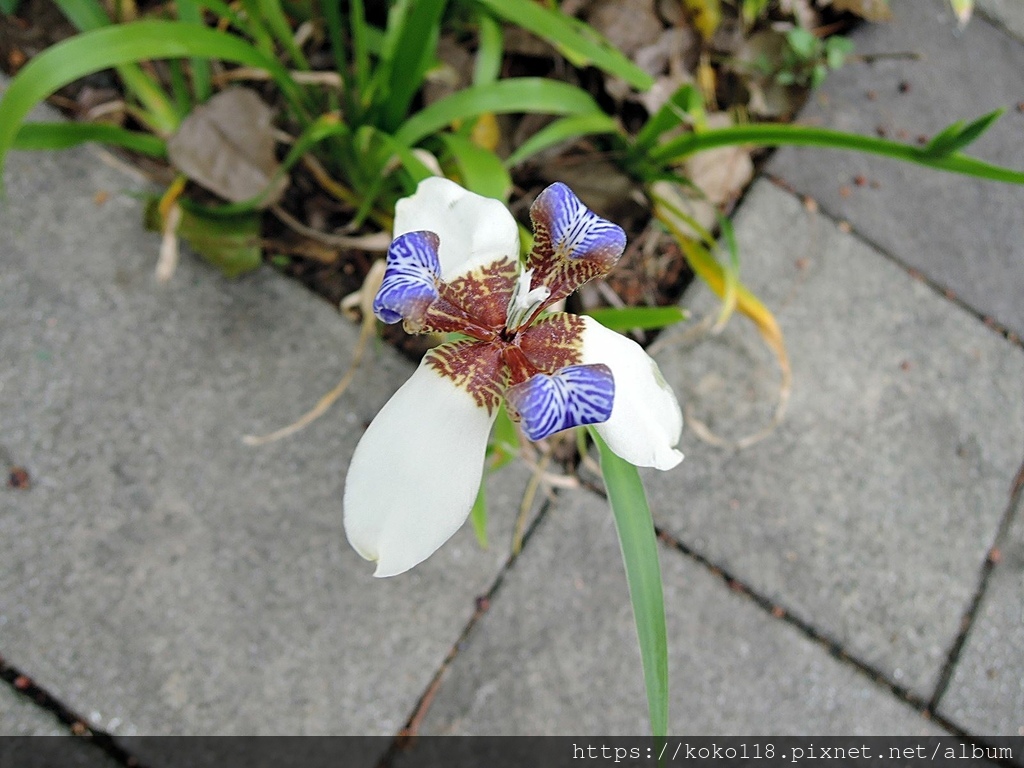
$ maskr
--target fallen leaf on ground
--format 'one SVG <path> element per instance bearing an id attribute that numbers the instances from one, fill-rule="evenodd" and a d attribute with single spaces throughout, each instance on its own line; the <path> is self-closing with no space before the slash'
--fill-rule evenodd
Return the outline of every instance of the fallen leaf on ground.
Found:
<path id="1" fill-rule="evenodd" d="M 801 89 L 789 87 L 777 82 L 774 75 L 778 72 L 788 48 L 785 35 L 775 30 L 763 30 L 755 33 L 745 40 L 736 53 L 730 68 L 744 79 L 749 94 L 748 109 L 752 114 L 764 117 L 784 117 L 792 114 L 797 108 Z"/>
<path id="2" fill-rule="evenodd" d="M 848 11 L 865 19 L 872 22 L 887 21 L 893 17 L 887 0 L 833 0 L 833 7 L 838 11 Z"/>
<path id="3" fill-rule="evenodd" d="M 819 15 L 812 5 L 811 0 L 779 0 L 780 9 L 786 14 L 794 16 L 799 26 L 805 29 L 813 29 L 818 26 L 819 19 Z"/>
<path id="4" fill-rule="evenodd" d="M 714 35 L 722 20 L 722 14 L 720 0 L 682 0 L 690 14 L 692 23 L 706 40 L 710 40 Z"/>
<path id="5" fill-rule="evenodd" d="M 631 57 L 638 50 L 659 36 L 663 30 L 663 24 L 654 12 L 652 0 L 599 0 L 585 13 L 585 20 L 605 37 L 625 55 Z"/>
<path id="6" fill-rule="evenodd" d="M 685 164 L 686 175 L 704 194 L 711 204 L 718 206 L 735 199 L 752 179 L 754 170 L 749 149 L 741 146 L 727 146 L 698 153 L 687 160 Z M 733 122 L 726 113 L 708 115 L 707 122 L 708 128 L 718 128 L 730 126 Z"/>
<path id="7" fill-rule="evenodd" d="M 168 155 L 172 163 L 193 181 L 231 202 L 244 202 L 262 195 L 259 207 L 265 207 L 278 201 L 289 182 L 286 175 L 277 176 L 281 166 L 274 156 L 273 111 L 253 90 L 234 88 L 220 93 L 192 112 L 182 123 L 177 133 L 167 141 Z"/>

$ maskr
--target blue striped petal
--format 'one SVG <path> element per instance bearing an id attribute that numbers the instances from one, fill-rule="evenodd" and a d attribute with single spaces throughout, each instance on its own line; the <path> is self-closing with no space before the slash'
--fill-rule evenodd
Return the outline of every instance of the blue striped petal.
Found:
<path id="1" fill-rule="evenodd" d="M 387 253 L 385 273 L 381 286 L 374 300 L 373 309 L 376 316 L 384 323 L 393 324 L 405 319 L 417 319 L 438 296 L 437 281 L 440 274 L 440 263 L 438 255 L 439 239 L 435 233 L 427 231 L 417 231 L 404 234 L 394 239 Z"/>
<path id="2" fill-rule="evenodd" d="M 545 189 L 535 201 L 530 212 L 536 223 L 541 223 L 550 242 L 552 254 L 555 258 L 579 259 L 616 260 L 624 250 L 626 237 L 622 228 L 590 211 L 566 184 L 556 182 Z"/>
<path id="3" fill-rule="evenodd" d="M 602 364 L 567 366 L 552 375 L 538 374 L 524 382 L 509 388 L 505 395 L 510 410 L 520 421 L 523 432 L 531 440 L 541 440 L 556 432 L 576 426 L 601 423 L 609 420 L 614 400 L 615 386 L 611 369 Z"/>
<path id="4" fill-rule="evenodd" d="M 534 229 L 534 245 L 526 260 L 526 268 L 534 270 L 534 283 L 546 285 L 551 291 L 548 304 L 568 295 L 589 280 L 608 273 L 623 253 L 626 242 L 625 233 L 620 227 L 590 211 L 564 183 L 554 183 L 542 191 L 531 207 L 530 214 Z"/>

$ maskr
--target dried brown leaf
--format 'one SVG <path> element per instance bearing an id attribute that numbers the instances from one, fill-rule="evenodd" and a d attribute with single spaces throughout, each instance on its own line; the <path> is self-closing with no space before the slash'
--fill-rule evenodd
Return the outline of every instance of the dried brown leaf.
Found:
<path id="1" fill-rule="evenodd" d="M 260 207 L 271 205 L 280 198 L 288 184 L 287 176 L 276 177 L 280 167 L 274 155 L 273 110 L 252 90 L 235 88 L 221 92 L 193 111 L 182 123 L 177 133 L 168 140 L 168 154 L 172 163 L 193 181 L 231 202 L 243 202 L 264 194 Z"/>
<path id="2" fill-rule="evenodd" d="M 717 206 L 736 198 L 752 179 L 754 170 L 749 149 L 741 146 L 729 146 L 710 150 L 697 154 L 687 160 L 685 166 L 687 176 L 706 196 L 709 202 Z M 712 128 L 729 126 L 732 121 L 726 113 L 719 113 L 708 116 L 708 126 Z"/>
<path id="3" fill-rule="evenodd" d="M 675 75 L 663 76 L 656 78 L 654 85 L 647 91 L 636 96 L 636 100 L 652 115 L 658 111 L 682 85 L 693 82 L 692 78 L 686 71 Z"/>
<path id="4" fill-rule="evenodd" d="M 599 0 L 591 6 L 586 15 L 585 20 L 603 35 L 624 54 L 631 57 L 638 50 L 660 36 L 663 30 L 663 24 L 655 13 L 652 0 Z"/>
<path id="5" fill-rule="evenodd" d="M 700 49 L 700 41 L 693 29 L 684 26 L 666 29 L 652 42 L 638 49 L 633 58 L 637 65 L 653 76 L 688 72 L 694 69 L 698 61 Z"/>
<path id="6" fill-rule="evenodd" d="M 871 22 L 888 21 L 893 17 L 887 0 L 833 0 L 832 4 L 835 10 L 851 12 Z"/>
<path id="7" fill-rule="evenodd" d="M 819 15 L 817 11 L 813 6 L 811 0 L 779 0 L 779 6 L 783 13 L 793 16 L 799 25 L 807 29 L 812 29 L 818 26 L 819 19 Z"/>
<path id="8" fill-rule="evenodd" d="M 747 85 L 749 92 L 748 110 L 751 114 L 763 117 L 782 118 L 788 118 L 795 112 L 801 101 L 799 89 L 781 85 L 772 81 L 749 81 Z"/>

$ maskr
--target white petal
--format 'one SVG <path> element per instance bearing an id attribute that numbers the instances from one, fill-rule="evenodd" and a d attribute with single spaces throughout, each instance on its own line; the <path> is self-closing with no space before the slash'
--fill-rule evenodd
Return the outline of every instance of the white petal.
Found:
<path id="1" fill-rule="evenodd" d="M 422 230 L 434 232 L 440 237 L 439 253 L 443 279 L 450 282 L 453 278 L 499 259 L 506 259 L 518 262 L 520 246 L 518 226 L 512 215 L 500 201 L 470 192 L 449 179 L 438 177 L 431 177 L 421 182 L 412 196 L 399 200 L 396 206 L 394 237 L 413 231 Z"/>
<path id="2" fill-rule="evenodd" d="M 475 501 L 482 475 L 486 446 L 493 417 L 468 394 L 424 362 L 379 412 L 359 442 L 350 463 L 344 489 L 344 525 L 349 542 L 364 558 L 377 562 L 375 576 L 384 577 L 403 573 L 431 555 L 464 524 Z"/>
<path id="3" fill-rule="evenodd" d="M 677 465 L 684 457 L 675 447 L 680 440 L 683 423 L 680 406 L 671 388 L 665 381 L 656 363 L 636 342 L 603 326 L 592 318 L 583 317 L 585 324 L 582 347 L 582 364 L 603 363 L 611 368 L 615 383 L 614 405 L 609 421 L 596 425 L 598 432 L 616 454 L 636 465 L 666 470 Z"/>

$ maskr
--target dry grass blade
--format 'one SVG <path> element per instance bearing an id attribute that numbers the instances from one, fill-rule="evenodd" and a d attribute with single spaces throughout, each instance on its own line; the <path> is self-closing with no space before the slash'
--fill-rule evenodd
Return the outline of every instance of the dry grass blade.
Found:
<path id="1" fill-rule="evenodd" d="M 240 67 L 235 69 L 220 72 L 211 78 L 212 83 L 220 87 L 232 82 L 247 81 L 271 81 L 274 77 L 268 70 L 250 67 Z M 342 78 L 337 72 L 329 71 L 316 71 L 310 72 L 293 70 L 288 73 L 298 83 L 304 85 L 320 85 L 341 90 L 343 86 Z"/>
<path id="2" fill-rule="evenodd" d="M 742 450 L 750 447 L 769 436 L 784 419 L 792 389 L 792 372 L 785 347 L 781 340 L 781 335 L 774 334 L 755 321 L 762 338 L 775 355 L 780 371 L 780 380 L 776 405 L 770 420 L 761 430 L 736 440 L 731 440 L 718 435 L 702 421 L 696 417 L 689 402 L 684 405 L 685 422 L 700 440 L 718 447 Z M 702 337 L 713 335 L 720 330 L 712 315 L 708 315 L 695 324 L 670 335 L 663 336 L 648 348 L 648 353 L 654 356 L 671 347 L 679 345 L 688 346 L 699 342 Z"/>
<path id="3" fill-rule="evenodd" d="M 158 259 L 155 272 L 157 280 L 162 283 L 169 281 L 176 270 L 179 258 L 177 230 L 181 220 L 182 211 L 177 201 L 184 191 L 187 181 L 185 176 L 179 175 L 171 184 L 161 198 L 158 204 L 158 211 L 162 225 L 162 236 Z"/>
<path id="4" fill-rule="evenodd" d="M 179 259 L 179 249 L 176 231 L 181 219 L 181 207 L 174 203 L 163 220 L 163 227 L 158 259 L 155 270 L 156 279 L 162 283 L 168 282 L 173 276 L 176 270 Z"/>
<path id="5" fill-rule="evenodd" d="M 392 239 L 388 232 L 380 232 L 359 236 L 338 235 L 321 232 L 300 222 L 279 205 L 271 206 L 272 212 L 285 224 L 296 232 L 309 238 L 328 245 L 343 248 L 353 248 L 376 252 L 386 252 Z M 367 280 L 371 279 L 368 274 Z"/>
<path id="6" fill-rule="evenodd" d="M 714 445 L 742 450 L 755 444 L 771 434 L 784 418 L 792 388 L 792 372 L 782 332 L 772 313 L 741 283 L 737 281 L 735 291 L 736 309 L 753 322 L 764 342 L 774 353 L 780 372 L 780 379 L 778 399 L 772 418 L 764 428 L 752 434 L 735 441 L 731 441 L 714 434 L 707 426 L 687 412 L 687 420 L 694 432 L 701 439 Z M 712 291 L 722 299 L 726 294 L 726 272 L 704 248 L 684 231 L 685 222 L 678 209 L 667 200 L 656 198 L 655 214 L 670 232 L 696 273 L 701 276 Z M 702 326 L 698 331 L 705 332 Z"/>
<path id="7" fill-rule="evenodd" d="M 686 422 L 697 437 L 705 442 L 718 447 L 742 450 L 750 447 L 771 435 L 784 419 L 791 392 L 791 373 L 787 367 L 783 372 L 780 384 L 777 404 L 771 419 L 761 430 L 736 440 L 730 440 L 722 437 L 713 432 L 706 424 L 695 416 L 689 404 L 684 407 Z"/>
<path id="8" fill-rule="evenodd" d="M 515 557 L 521 550 L 527 521 L 538 490 L 543 485 L 550 497 L 554 488 L 573 489 L 581 487 L 578 477 L 562 474 L 555 474 L 547 471 L 553 452 L 552 446 L 546 442 L 541 443 L 539 450 L 540 454 L 536 459 L 530 455 L 536 448 L 521 437 L 523 443 L 520 457 L 532 471 L 531 477 L 524 491 L 514 528 L 511 551 Z"/>
<path id="9" fill-rule="evenodd" d="M 260 436 L 246 435 L 242 437 L 242 442 L 249 446 L 262 446 L 299 432 L 326 412 L 345 391 L 351 383 L 360 364 L 366 348 L 376 329 L 376 319 L 372 309 L 372 303 L 383 279 L 384 262 L 375 262 L 358 294 L 362 315 L 361 332 L 354 351 L 349 369 L 334 388 L 324 395 L 313 408 L 293 423 L 268 434 Z"/>
<path id="10" fill-rule="evenodd" d="M 513 556 L 518 555 L 522 548 L 528 514 L 533 502 L 551 456 L 550 452 L 546 452 L 541 457 L 534 470 L 523 494 L 513 533 L 512 552 Z"/>

